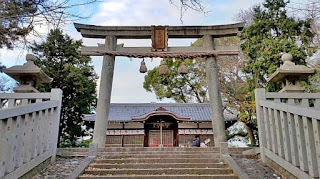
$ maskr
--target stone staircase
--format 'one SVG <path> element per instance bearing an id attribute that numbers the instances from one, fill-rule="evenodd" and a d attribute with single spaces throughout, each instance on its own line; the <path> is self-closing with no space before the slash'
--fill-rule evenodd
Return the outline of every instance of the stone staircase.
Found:
<path id="1" fill-rule="evenodd" d="M 219 148 L 143 148 L 138 147 L 136 148 L 105 148 L 100 150 L 97 157 L 85 170 L 79 177 L 81 179 L 115 178 L 137 178 L 146 179 L 150 178 L 157 179 L 157 178 L 166 179 L 172 178 L 179 179 L 190 179 L 199 178 L 203 179 L 208 178 L 238 178 L 224 161 L 224 160 L 220 158 Z"/>

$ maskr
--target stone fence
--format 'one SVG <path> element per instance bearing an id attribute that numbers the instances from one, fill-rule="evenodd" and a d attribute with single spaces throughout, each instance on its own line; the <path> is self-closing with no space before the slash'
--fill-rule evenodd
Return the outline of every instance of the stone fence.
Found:
<path id="1" fill-rule="evenodd" d="M 299 178 L 319 178 L 320 164 L 320 93 L 266 93 L 264 89 L 255 89 L 256 103 L 256 108 L 259 131 L 260 151 L 262 160 L 266 163 L 270 160 L 277 164 L 293 175 Z"/>
<path id="2" fill-rule="evenodd" d="M 52 89 L 50 93 L 6 93 L 0 94 L 0 165 L 0 178 L 8 179 L 21 177 L 30 170 L 51 157 L 51 162 L 55 162 L 59 127 L 62 96 L 62 91 L 59 89 Z"/>

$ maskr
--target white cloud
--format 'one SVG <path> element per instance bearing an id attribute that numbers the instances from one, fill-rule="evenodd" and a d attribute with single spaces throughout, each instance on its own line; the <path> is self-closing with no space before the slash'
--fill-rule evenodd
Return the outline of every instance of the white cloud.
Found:
<path id="1" fill-rule="evenodd" d="M 24 50 L 19 49 L 11 50 L 4 48 L 2 49 L 0 49 L 0 62 L 7 67 L 10 67 L 14 65 L 20 65 L 26 62 L 25 57 L 27 52 Z"/>
<path id="2" fill-rule="evenodd" d="M 93 12 L 92 16 L 88 21 L 82 20 L 81 23 L 97 25 L 120 26 L 131 25 L 144 26 L 155 25 L 174 25 L 178 26 L 182 25 L 180 21 L 180 12 L 178 8 L 170 4 L 168 0 L 105 0 L 99 4 L 95 10 L 88 8 L 88 12 L 83 13 Z M 117 57 L 115 67 L 111 102 L 153 102 L 158 101 L 153 93 L 146 92 L 143 88 L 144 75 L 138 72 L 141 60 L 135 58 L 131 61 L 127 58 L 121 57 Z M 205 16 L 203 14 L 190 10 L 184 14 L 184 25 L 204 25 L 225 24 L 233 22 L 233 15 L 240 9 L 247 9 L 252 5 L 263 0 L 255 1 L 254 3 L 250 0 L 235 0 L 221 3 L 214 1 L 209 3 L 208 9 L 212 11 Z M 25 63 L 25 51 L 19 56 L 17 51 L 5 51 L 1 48 L 0 53 L 0 60 L 9 67 L 13 65 Z M 139 40 L 121 40 L 117 43 L 124 43 L 125 46 L 151 46 L 151 39 Z M 169 46 L 187 46 L 196 39 L 175 40 L 169 39 Z M 79 32 L 77 32 L 72 24 L 66 27 L 65 33 L 67 33 L 73 38 L 78 40 L 82 38 Z M 101 72 L 101 68 L 103 57 L 92 57 L 94 66 L 97 73 L 100 77 Z M 83 38 L 84 45 L 89 46 L 97 46 L 97 43 L 104 43 L 104 39 L 93 39 Z M 145 60 L 149 70 L 160 64 L 160 59 L 155 59 L 152 63 L 149 58 Z M 49 32 L 48 27 L 44 25 L 40 27 L 41 34 L 45 34 Z M 83 11 L 87 8 L 80 8 L 79 11 Z M 173 100 L 165 100 L 165 102 L 170 102 Z"/>
<path id="3" fill-rule="evenodd" d="M 169 0 L 159 0 L 155 1 L 145 0 L 116 0 L 118 1 L 113 0 L 109 1 L 106 1 L 100 4 L 97 13 L 93 15 L 89 22 L 95 25 L 117 26 L 132 25 L 181 25 L 180 18 L 180 11 L 174 6 L 169 4 Z M 144 75 L 138 72 L 140 60 L 136 59 L 129 61 L 128 58 L 118 57 L 116 59 L 111 102 L 147 102 L 158 101 L 153 93 L 146 92 L 143 88 Z M 213 11 L 206 16 L 191 10 L 187 11 L 184 15 L 184 25 L 208 25 L 217 24 L 217 22 L 224 24 L 232 22 L 233 14 L 241 8 L 246 6 L 250 7 L 250 1 L 248 0 L 242 3 L 238 0 L 224 6 L 222 5 L 213 4 L 214 6 L 209 7 Z M 135 40 L 137 39 L 127 40 L 120 39 L 117 44 L 124 43 L 126 47 L 151 46 L 151 39 Z M 173 46 L 177 45 L 181 46 L 187 46 L 196 39 L 173 40 L 169 39 L 169 45 Z M 160 64 L 160 60 L 155 60 L 152 63 L 146 59 L 148 70 Z M 98 59 L 95 58 L 94 62 L 98 71 L 99 76 L 102 62 L 102 57 L 100 57 L 101 62 L 97 63 Z M 95 40 L 84 39 L 85 45 L 93 45 Z M 226 22 L 226 16 L 230 16 L 228 22 Z"/>
<path id="4" fill-rule="evenodd" d="M 99 12 L 103 14 L 97 14 L 102 16 L 105 17 L 109 15 L 109 13 L 116 12 L 120 11 L 121 12 L 126 9 L 125 4 L 122 2 L 104 2 L 100 5 L 101 6 L 99 7 L 103 9 L 103 12 Z"/>
<path id="5" fill-rule="evenodd" d="M 145 0 L 134 0 L 136 1 L 128 0 L 119 0 L 117 1 L 106 1 L 100 4 L 98 11 L 95 15 L 91 18 L 90 23 L 94 24 L 103 25 L 175 25 L 180 24 L 179 15 L 180 17 L 179 11 L 176 7 L 170 4 L 168 0 L 159 0 L 155 1 Z M 196 24 L 194 23 L 200 20 L 198 19 L 203 15 L 189 11 L 186 14 L 186 18 L 190 14 L 192 15 L 185 19 L 186 23 Z"/>

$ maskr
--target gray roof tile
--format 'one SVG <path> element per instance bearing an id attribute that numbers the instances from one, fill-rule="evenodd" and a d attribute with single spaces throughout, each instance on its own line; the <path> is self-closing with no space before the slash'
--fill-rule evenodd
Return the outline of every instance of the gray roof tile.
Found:
<path id="1" fill-rule="evenodd" d="M 134 117 L 141 116 L 156 110 L 157 108 L 162 107 L 171 112 L 184 116 L 190 117 L 192 121 L 211 121 L 210 106 L 208 103 L 112 103 L 110 107 L 109 122 L 129 122 Z M 225 113 L 224 116 L 226 121 L 237 120 L 237 116 L 230 114 Z M 95 121 L 95 114 L 84 114 L 84 120 L 91 121 Z"/>

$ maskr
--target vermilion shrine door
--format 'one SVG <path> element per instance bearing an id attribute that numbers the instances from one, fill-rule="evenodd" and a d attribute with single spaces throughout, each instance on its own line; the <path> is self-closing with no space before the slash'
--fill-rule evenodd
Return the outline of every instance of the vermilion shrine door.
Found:
<path id="1" fill-rule="evenodd" d="M 174 136 L 173 135 L 173 130 L 163 130 L 162 133 L 162 138 L 161 136 L 161 132 L 158 130 L 150 130 L 149 133 L 149 139 L 148 141 L 149 147 L 158 147 L 162 145 L 164 147 L 173 147 Z M 161 141 L 161 137 L 162 139 L 162 144 Z"/>

